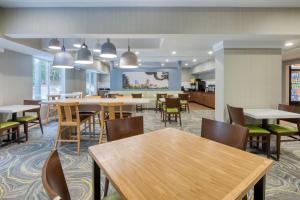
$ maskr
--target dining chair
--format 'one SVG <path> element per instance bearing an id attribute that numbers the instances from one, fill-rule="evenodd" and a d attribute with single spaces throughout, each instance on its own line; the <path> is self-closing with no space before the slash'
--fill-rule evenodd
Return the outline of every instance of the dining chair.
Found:
<path id="1" fill-rule="evenodd" d="M 255 141 L 258 147 L 260 140 L 259 141 L 260 136 L 262 138 L 261 142 L 263 143 L 261 144 L 266 144 L 266 152 L 268 159 L 270 156 L 270 131 L 266 130 L 267 129 L 262 128 L 258 125 L 249 125 L 251 124 L 246 125 L 245 122 L 244 113 L 243 108 L 235 107 L 228 105 L 227 106 L 231 125 L 232 124 L 237 124 L 245 127 L 249 129 L 250 147 L 252 147 L 253 137 L 256 137 L 256 141 Z"/>
<path id="2" fill-rule="evenodd" d="M 40 100 L 24 100 L 23 104 L 26 105 L 37 105 L 40 107 L 35 109 L 24 111 L 22 117 L 18 117 L 16 118 L 16 122 L 18 122 L 22 124 L 24 128 L 25 138 L 26 136 L 26 141 L 28 141 L 28 138 L 29 128 L 38 124 L 39 124 L 42 134 L 44 134 L 43 127 L 41 120 L 41 116 L 40 113 L 41 107 Z"/>
<path id="3" fill-rule="evenodd" d="M 108 142 L 110 142 L 126 138 L 133 136 L 139 135 L 144 133 L 144 129 L 143 116 L 139 116 L 135 117 L 131 117 L 122 119 L 111 120 L 106 121 L 106 126 L 107 138 Z M 109 183 L 109 181 L 107 177 L 105 180 L 104 196 L 106 196 L 108 191 Z"/>
<path id="4" fill-rule="evenodd" d="M 10 141 L 10 135 L 12 135 L 12 139 L 14 139 L 19 143 L 20 143 L 19 136 L 19 127 L 20 123 L 16 122 L 0 122 L 0 148 L 2 145 L 2 138 L 3 136 L 7 136 L 8 137 L 8 141 Z M 13 138 L 14 133 L 16 138 Z"/>
<path id="5" fill-rule="evenodd" d="M 279 119 L 277 120 L 277 124 L 268 124 L 267 129 L 272 132 L 271 133 L 271 134 L 276 135 L 276 152 L 277 158 L 275 159 L 279 160 L 280 158 L 280 150 L 281 142 L 298 141 L 300 141 L 300 131 L 299 133 L 300 127 L 300 118 L 295 118 L 297 119 Z M 286 111 L 288 112 L 299 113 L 300 115 L 300 107 L 281 104 L 278 105 L 278 110 Z M 295 126 L 297 127 L 288 126 L 288 124 L 284 125 L 279 122 L 286 122 L 297 125 Z M 289 138 L 290 139 L 282 139 L 283 136 L 285 136 Z"/>
<path id="6" fill-rule="evenodd" d="M 99 120 L 100 126 L 100 133 L 99 144 L 103 143 L 103 139 L 105 134 L 104 129 L 105 131 L 105 124 L 107 120 L 123 119 L 124 118 L 131 117 L 132 114 L 129 112 L 124 112 L 124 103 L 122 102 L 110 102 L 106 103 L 100 103 L 100 122 Z"/>
<path id="7" fill-rule="evenodd" d="M 120 95 L 118 94 L 108 93 L 107 96 L 109 98 L 116 98 Z"/>
<path id="8" fill-rule="evenodd" d="M 201 136 L 203 137 L 223 144 L 240 149 L 240 150 L 244 150 L 246 149 L 248 133 L 248 129 L 245 127 L 238 125 L 227 124 L 227 123 L 217 121 L 204 118 L 202 119 Z"/>
<path id="9" fill-rule="evenodd" d="M 47 109 L 46 121 L 45 124 L 48 124 L 50 115 L 52 115 L 56 116 L 57 114 L 56 106 L 53 104 L 48 104 Z M 48 95 L 48 101 L 52 101 L 57 100 L 60 98 L 60 95 Z"/>
<path id="10" fill-rule="evenodd" d="M 142 94 L 140 93 L 132 93 L 131 96 L 133 98 L 142 98 Z M 141 103 L 140 105 L 136 105 L 136 111 L 140 111 L 143 112 L 143 106 Z"/>
<path id="11" fill-rule="evenodd" d="M 174 117 L 176 122 L 177 122 L 177 118 L 179 118 L 180 126 L 182 126 L 181 119 L 181 109 L 180 98 L 166 98 L 165 100 L 165 104 L 163 106 L 163 120 L 165 124 L 165 128 L 166 126 L 167 118 L 170 124 L 171 121 L 171 118 Z"/>
<path id="12" fill-rule="evenodd" d="M 80 155 L 80 131 L 81 133 L 80 125 L 88 120 L 89 120 L 90 116 L 88 115 L 80 115 L 79 110 L 79 103 L 77 102 L 69 102 L 67 103 L 58 103 L 57 105 L 57 109 L 59 118 L 58 125 L 57 135 L 55 140 L 54 149 L 57 149 L 57 146 L 59 142 L 73 142 L 77 143 L 77 154 Z M 68 129 L 69 137 L 62 138 L 62 134 L 64 130 Z M 75 130 L 75 135 L 71 135 L 73 130 Z"/>
<path id="13" fill-rule="evenodd" d="M 156 96 L 156 104 L 155 111 L 157 112 L 158 111 L 162 112 L 163 102 L 160 101 L 160 98 L 166 98 L 167 96 L 167 94 L 165 93 L 157 93 Z"/>
<path id="14" fill-rule="evenodd" d="M 181 93 L 183 94 L 178 94 L 178 96 L 180 99 L 181 109 L 185 109 L 183 110 L 188 111 L 188 113 L 190 113 L 189 102 L 189 94 L 185 93 Z"/>
<path id="15" fill-rule="evenodd" d="M 87 123 L 88 125 L 89 132 L 91 132 L 95 133 L 96 128 L 95 127 L 97 123 L 96 117 L 97 115 L 99 119 L 100 117 L 100 111 L 98 110 L 90 110 L 80 109 L 79 111 L 80 115 L 89 115 L 90 117 L 90 119 L 86 121 L 84 127 L 85 125 L 85 129 L 87 129 Z M 101 96 L 97 96 L 91 95 L 93 96 L 85 96 L 85 99 L 92 100 L 99 100 L 103 98 Z"/>
<path id="16" fill-rule="evenodd" d="M 53 150 L 45 162 L 43 166 L 41 178 L 42 178 L 42 184 L 50 199 L 55 200 L 71 200 L 71 198 L 67 183 L 64 174 L 60 159 L 57 150 Z M 110 195 L 102 199 L 104 200 L 121 200 L 121 198 L 117 192 L 115 192 Z"/>

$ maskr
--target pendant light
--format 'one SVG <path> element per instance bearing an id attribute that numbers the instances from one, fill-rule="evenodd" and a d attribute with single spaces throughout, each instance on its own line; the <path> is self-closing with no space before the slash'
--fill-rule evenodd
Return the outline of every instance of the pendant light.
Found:
<path id="1" fill-rule="evenodd" d="M 95 43 L 95 48 L 94 46 L 93 52 L 100 53 L 101 51 L 101 45 L 99 41 L 97 41 L 96 45 Z"/>
<path id="2" fill-rule="evenodd" d="M 108 37 L 107 42 L 104 43 L 101 47 L 101 52 L 100 57 L 105 58 L 110 58 L 108 59 L 114 58 L 118 57 L 117 56 L 116 48 L 114 44 L 111 43 L 109 38 Z"/>
<path id="3" fill-rule="evenodd" d="M 78 51 L 77 50 L 75 63 L 78 64 L 93 64 L 93 57 L 91 52 L 88 48 L 88 47 L 85 43 L 85 41 L 81 46 L 81 47 Z"/>
<path id="4" fill-rule="evenodd" d="M 57 50 L 61 49 L 60 42 L 57 38 L 53 38 L 55 39 L 51 39 L 49 43 L 48 48 L 52 49 Z"/>
<path id="5" fill-rule="evenodd" d="M 122 68 L 138 68 L 138 59 L 134 52 L 132 52 L 130 51 L 129 38 L 128 41 L 128 51 L 123 53 L 120 59 L 120 63 L 119 67 Z"/>
<path id="6" fill-rule="evenodd" d="M 54 55 L 53 65 L 51 65 L 55 68 L 61 68 L 68 69 L 75 68 L 73 67 L 74 61 L 73 63 L 73 58 L 70 53 L 66 52 L 64 44 L 64 38 L 63 41 L 63 46 L 61 48 L 61 52 L 56 53 L 55 57 Z"/>

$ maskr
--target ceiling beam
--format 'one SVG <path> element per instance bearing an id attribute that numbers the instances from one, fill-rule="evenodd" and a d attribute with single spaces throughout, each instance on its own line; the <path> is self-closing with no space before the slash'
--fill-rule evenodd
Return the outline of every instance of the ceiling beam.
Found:
<path id="1" fill-rule="evenodd" d="M 300 18 L 300 8 L 4 8 L 2 13 L 3 17 L 3 32 L 7 35 L 13 37 L 43 37 L 66 37 L 64 36 L 74 37 L 85 34 L 90 36 L 102 34 L 102 35 L 135 34 L 208 34 L 212 35 L 225 34 L 248 35 L 300 35 L 300 28 L 299 24 Z"/>

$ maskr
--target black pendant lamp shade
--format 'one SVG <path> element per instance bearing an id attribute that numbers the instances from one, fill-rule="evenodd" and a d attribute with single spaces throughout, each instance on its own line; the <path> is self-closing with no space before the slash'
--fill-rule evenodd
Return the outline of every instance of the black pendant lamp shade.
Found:
<path id="1" fill-rule="evenodd" d="M 81 47 L 77 52 L 76 54 L 76 58 L 75 63 L 78 64 L 93 64 L 93 57 L 91 52 L 88 48 L 88 47 L 84 42 Z"/>
<path id="2" fill-rule="evenodd" d="M 102 43 L 101 50 L 101 52 L 100 57 L 105 58 L 112 59 L 110 58 L 115 58 L 117 57 L 117 53 L 116 48 L 114 44 L 110 42 L 110 39 L 107 39 L 107 43 L 106 41 L 103 45 Z"/>
<path id="3" fill-rule="evenodd" d="M 73 58 L 71 54 L 65 51 L 65 48 L 63 43 L 63 46 L 61 48 L 61 52 L 56 53 L 56 56 L 55 54 L 53 61 L 53 65 L 51 65 L 55 68 L 59 68 L 70 69 L 75 67 L 73 67 L 74 63 Z"/>

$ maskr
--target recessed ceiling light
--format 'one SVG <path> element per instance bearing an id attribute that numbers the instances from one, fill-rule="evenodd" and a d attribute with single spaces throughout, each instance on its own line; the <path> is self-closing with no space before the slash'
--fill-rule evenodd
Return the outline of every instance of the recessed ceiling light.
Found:
<path id="1" fill-rule="evenodd" d="M 137 65 L 141 66 L 143 64 L 140 63 Z"/>
<path id="2" fill-rule="evenodd" d="M 164 60 L 167 62 L 169 62 L 169 59 Z"/>
<path id="3" fill-rule="evenodd" d="M 175 55 L 177 52 L 176 51 L 172 51 L 172 55 Z"/>
<path id="4" fill-rule="evenodd" d="M 188 66 L 188 63 L 185 63 L 185 66 Z"/>
<path id="5" fill-rule="evenodd" d="M 208 54 L 211 55 L 213 54 L 213 51 L 208 51 Z"/>
<path id="6" fill-rule="evenodd" d="M 289 47 L 294 45 L 294 43 L 290 42 L 288 42 L 284 44 L 286 45 L 284 46 Z"/>
<path id="7" fill-rule="evenodd" d="M 138 62 L 141 62 L 141 59 L 138 59 Z"/>
<path id="8" fill-rule="evenodd" d="M 162 63 L 161 62 L 161 66 L 164 66 L 166 64 Z"/>
<path id="9" fill-rule="evenodd" d="M 116 63 L 115 66 L 118 66 L 118 63 Z"/>
<path id="10" fill-rule="evenodd" d="M 135 54 L 138 55 L 139 55 L 139 51 L 136 51 Z"/>
<path id="11" fill-rule="evenodd" d="M 197 59 L 193 59 L 193 62 L 197 62 Z"/>
<path id="12" fill-rule="evenodd" d="M 106 62 L 106 59 L 101 60 L 104 62 Z"/>

